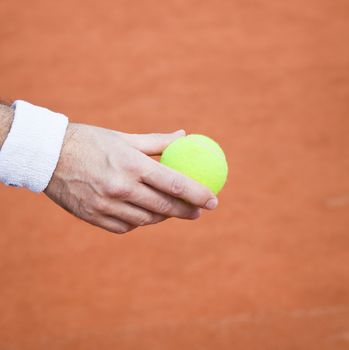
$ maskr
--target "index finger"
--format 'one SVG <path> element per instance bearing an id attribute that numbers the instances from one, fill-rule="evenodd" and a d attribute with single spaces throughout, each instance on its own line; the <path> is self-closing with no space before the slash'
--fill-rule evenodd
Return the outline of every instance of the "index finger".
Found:
<path id="1" fill-rule="evenodd" d="M 207 209 L 214 209 L 218 204 L 217 198 L 207 187 L 192 179 L 158 162 L 150 158 L 141 177 L 141 181 L 150 186 L 160 191 L 168 194 L 174 197 L 179 198 L 195 206 Z"/>

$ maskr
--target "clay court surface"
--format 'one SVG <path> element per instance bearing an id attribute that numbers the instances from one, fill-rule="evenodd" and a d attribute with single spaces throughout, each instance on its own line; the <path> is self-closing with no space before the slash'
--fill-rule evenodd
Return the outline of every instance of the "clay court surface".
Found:
<path id="1" fill-rule="evenodd" d="M 139 133 L 166 132 L 184 128 L 190 133 L 204 133 L 219 141 L 226 152 L 231 169 L 228 183 L 220 196 L 220 207 L 194 222 L 171 220 L 123 235 L 114 235 L 76 219 L 41 194 L 0 186 L 0 350 L 93 350 L 97 349 L 194 350 L 340 350 L 349 349 L 349 4 L 343 0 L 282 1 L 278 0 L 240 0 L 206 1 L 184 0 L 144 1 L 102 0 L 18 1 L 2 0 L 0 4 L 0 45 L 1 99 L 24 99 L 67 114 L 73 122 L 93 124 L 122 131 Z"/>

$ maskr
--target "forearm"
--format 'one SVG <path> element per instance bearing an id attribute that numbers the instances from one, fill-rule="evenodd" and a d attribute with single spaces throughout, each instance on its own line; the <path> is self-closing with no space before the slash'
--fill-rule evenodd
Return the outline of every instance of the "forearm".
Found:
<path id="1" fill-rule="evenodd" d="M 12 124 L 13 120 L 14 110 L 10 106 L 0 103 L 0 148 L 1 148 L 8 134 Z"/>

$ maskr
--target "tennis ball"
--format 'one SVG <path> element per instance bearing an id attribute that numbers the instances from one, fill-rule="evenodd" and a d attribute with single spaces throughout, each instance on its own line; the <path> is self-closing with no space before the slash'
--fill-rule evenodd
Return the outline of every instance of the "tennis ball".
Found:
<path id="1" fill-rule="evenodd" d="M 195 180 L 208 187 L 213 193 L 218 194 L 223 187 L 226 181 L 228 172 L 228 166 L 224 152 L 218 144 L 207 136 L 196 134 L 190 134 L 190 135 L 178 138 L 168 146 L 163 152 L 160 161 L 163 164 Z"/>

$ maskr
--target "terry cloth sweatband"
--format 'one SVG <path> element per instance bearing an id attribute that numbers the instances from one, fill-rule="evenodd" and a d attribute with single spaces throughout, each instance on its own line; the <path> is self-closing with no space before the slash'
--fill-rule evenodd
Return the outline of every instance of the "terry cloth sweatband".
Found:
<path id="1" fill-rule="evenodd" d="M 8 135 L 2 146 L 0 153 L 0 181 L 7 185 L 19 187 L 24 187 L 34 192 L 41 192 L 45 190 L 50 180 L 57 165 L 61 150 L 68 122 L 68 118 L 62 114 L 53 112 L 45 108 L 33 105 L 24 101 L 18 100 L 13 103 L 14 113 L 14 119 Z"/>

